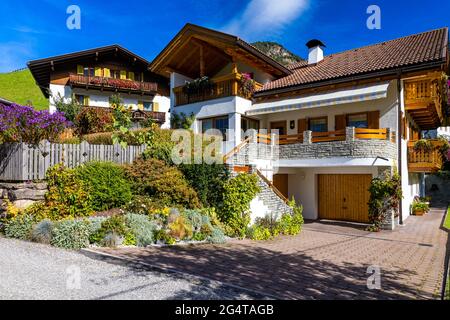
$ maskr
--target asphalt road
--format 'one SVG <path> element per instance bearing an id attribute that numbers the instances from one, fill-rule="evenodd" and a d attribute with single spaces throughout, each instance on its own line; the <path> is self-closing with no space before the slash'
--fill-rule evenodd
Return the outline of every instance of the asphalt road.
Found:
<path id="1" fill-rule="evenodd" d="M 91 300 L 114 299 L 137 300 L 192 299 L 250 299 L 248 295 L 226 286 L 214 283 L 146 270 L 141 267 L 129 266 L 99 259 L 80 252 L 64 250 L 49 246 L 0 237 L 0 300 L 11 299 L 15 300 L 24 299 L 72 299 Z"/>

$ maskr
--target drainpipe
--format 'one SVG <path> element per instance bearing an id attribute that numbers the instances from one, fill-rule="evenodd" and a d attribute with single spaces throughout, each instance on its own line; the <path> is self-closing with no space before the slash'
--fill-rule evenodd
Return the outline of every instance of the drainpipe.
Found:
<path id="1" fill-rule="evenodd" d="M 398 76 L 397 84 L 398 96 L 398 130 L 397 134 L 398 154 L 398 172 L 400 179 L 401 187 L 402 185 L 402 129 L 402 117 L 401 102 L 402 97 L 401 78 L 401 71 Z M 399 224 L 403 226 L 403 216 L 402 201 L 403 203 L 402 197 L 399 202 Z"/>

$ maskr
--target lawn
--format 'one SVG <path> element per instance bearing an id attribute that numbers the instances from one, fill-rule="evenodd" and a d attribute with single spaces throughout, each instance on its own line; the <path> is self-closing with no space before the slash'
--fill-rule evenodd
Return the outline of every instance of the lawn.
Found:
<path id="1" fill-rule="evenodd" d="M 48 108 L 48 99 L 46 99 L 37 85 L 29 69 L 24 69 L 18 71 L 7 73 L 0 73 L 0 97 L 23 105 L 32 105 L 36 109 L 40 110 Z"/>
<path id="2" fill-rule="evenodd" d="M 443 225 L 446 229 L 450 230 L 450 208 L 449 206 L 447 213 L 444 223 L 444 225 Z"/>

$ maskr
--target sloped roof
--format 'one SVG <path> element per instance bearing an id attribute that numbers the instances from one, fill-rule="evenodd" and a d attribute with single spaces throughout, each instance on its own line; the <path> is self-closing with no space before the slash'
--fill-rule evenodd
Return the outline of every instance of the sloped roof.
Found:
<path id="1" fill-rule="evenodd" d="M 293 71 L 293 74 L 287 76 L 268 83 L 259 91 L 262 92 L 317 83 L 325 81 L 373 73 L 381 71 L 394 70 L 405 67 L 436 62 L 444 63 L 447 61 L 448 49 L 448 28 L 443 28 L 434 30 L 364 47 L 326 56 L 321 62 L 310 66 L 305 60 L 288 66 L 289 69 Z"/>

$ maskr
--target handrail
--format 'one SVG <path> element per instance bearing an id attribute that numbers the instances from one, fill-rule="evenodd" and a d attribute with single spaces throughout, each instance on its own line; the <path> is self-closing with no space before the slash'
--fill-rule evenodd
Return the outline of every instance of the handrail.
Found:
<path id="1" fill-rule="evenodd" d="M 415 147 L 417 140 L 412 140 L 408 141 L 408 165 L 411 171 L 416 172 L 432 172 L 437 171 L 442 168 L 444 161 L 445 157 L 440 149 L 444 142 L 437 140 L 431 140 L 430 138 L 431 150 L 421 149 L 416 149 Z"/>
<path id="2" fill-rule="evenodd" d="M 289 201 L 274 185 L 271 181 L 269 181 L 257 168 L 256 170 L 256 174 L 276 193 L 278 197 L 279 197 L 287 204 Z"/>
<path id="3" fill-rule="evenodd" d="M 320 142 L 342 141 L 346 139 L 346 131 L 344 130 L 335 130 L 337 131 L 323 132 L 312 132 L 312 141 L 313 143 Z"/>
<path id="4" fill-rule="evenodd" d="M 387 139 L 387 130 L 386 128 L 380 129 L 371 129 L 359 128 L 355 128 L 355 137 L 359 139 Z"/>
<path id="5" fill-rule="evenodd" d="M 246 139 L 237 146 L 235 147 L 223 157 L 223 162 L 226 163 L 229 158 L 230 158 L 240 151 L 243 147 L 249 143 L 251 139 L 251 137 L 247 137 Z"/>

